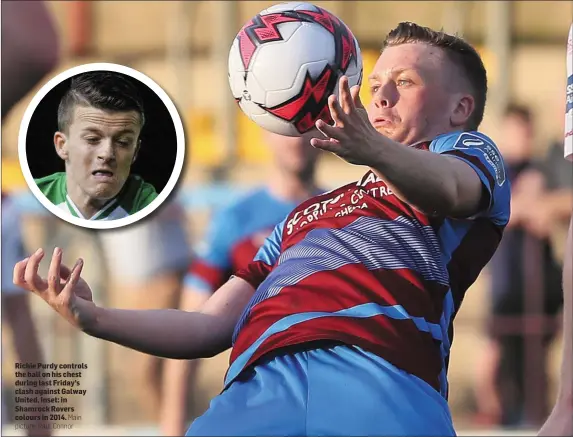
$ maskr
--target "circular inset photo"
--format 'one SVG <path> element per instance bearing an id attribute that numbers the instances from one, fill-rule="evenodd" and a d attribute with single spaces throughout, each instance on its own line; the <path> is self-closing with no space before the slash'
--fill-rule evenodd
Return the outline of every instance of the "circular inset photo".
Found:
<path id="1" fill-rule="evenodd" d="M 52 213 L 71 224 L 92 229 L 112 229 L 135 223 L 150 214 L 164 202 L 177 184 L 184 162 L 185 144 L 183 124 L 174 103 L 158 84 L 142 73 L 125 66 L 107 63 L 93 63 L 75 67 L 61 73 L 46 83 L 34 97 L 26 110 L 21 123 L 18 142 L 20 164 L 27 183 L 34 196 Z"/>

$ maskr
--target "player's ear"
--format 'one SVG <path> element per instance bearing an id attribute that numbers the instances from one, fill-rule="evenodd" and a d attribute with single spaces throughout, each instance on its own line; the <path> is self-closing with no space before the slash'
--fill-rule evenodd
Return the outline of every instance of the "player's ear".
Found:
<path id="1" fill-rule="evenodd" d="M 461 96 L 457 99 L 454 107 L 451 114 L 450 118 L 450 122 L 452 127 L 460 127 L 465 125 L 472 114 L 475 108 L 475 102 L 473 96 L 466 94 Z"/>
<path id="2" fill-rule="evenodd" d="M 141 145 L 141 139 L 138 139 L 137 142 L 135 149 L 135 151 L 132 159 L 131 164 L 133 164 L 137 158 Z"/>
<path id="3" fill-rule="evenodd" d="M 62 132 L 58 131 L 54 135 L 54 144 L 56 152 L 61 159 L 65 161 L 69 158 L 68 146 L 68 140 L 66 134 Z"/>

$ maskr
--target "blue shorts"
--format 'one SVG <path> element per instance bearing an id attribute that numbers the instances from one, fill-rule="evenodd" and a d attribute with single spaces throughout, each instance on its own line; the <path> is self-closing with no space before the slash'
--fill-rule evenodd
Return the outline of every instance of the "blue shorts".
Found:
<path id="1" fill-rule="evenodd" d="M 454 436 L 455 432 L 447 402 L 437 391 L 420 379 L 396 368 L 381 358 L 356 347 L 339 345 L 329 348 L 316 349 L 273 357 L 244 372 L 222 393 L 213 399 L 208 410 L 193 422 L 187 432 L 186 436 L 269 436 L 338 435 L 342 436 L 389 435 Z"/>

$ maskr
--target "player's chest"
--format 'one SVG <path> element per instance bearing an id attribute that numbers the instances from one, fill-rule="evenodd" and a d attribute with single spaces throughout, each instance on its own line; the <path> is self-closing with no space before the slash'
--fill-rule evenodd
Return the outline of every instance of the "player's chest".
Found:
<path id="1" fill-rule="evenodd" d="M 358 183 L 348 185 L 332 192 L 323 195 L 302 204 L 291 213 L 286 221 L 283 233 L 283 243 L 289 246 L 299 241 L 310 231 L 321 228 L 342 229 L 360 217 L 374 217 L 392 220 L 400 216 L 415 216 L 414 211 L 397 197 L 390 187 L 373 173 L 369 173 Z"/>

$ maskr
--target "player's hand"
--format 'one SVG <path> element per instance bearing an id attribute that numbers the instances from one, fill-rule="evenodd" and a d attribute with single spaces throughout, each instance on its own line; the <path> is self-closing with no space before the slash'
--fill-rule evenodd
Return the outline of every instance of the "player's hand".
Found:
<path id="1" fill-rule="evenodd" d="M 381 135 L 370 123 L 366 110 L 361 102 L 359 95 L 359 85 L 349 88 L 348 77 L 342 76 L 339 82 L 339 97 L 331 95 L 328 101 L 330 113 L 334 122 L 334 127 L 321 120 L 316 121 L 316 128 L 323 134 L 326 139 L 313 138 L 310 142 L 312 146 L 323 150 L 330 151 L 350 163 L 360 165 L 370 165 L 380 151 L 380 147 L 376 144 L 380 141 Z"/>
<path id="2" fill-rule="evenodd" d="M 95 324 L 97 309 L 92 299 L 92 293 L 89 286 L 81 277 L 81 273 L 83 266 L 83 260 L 78 258 L 72 270 L 61 264 L 62 251 L 59 247 L 54 249 L 48 273 L 48 278 L 42 278 L 38 273 L 38 268 L 45 252 L 40 248 L 31 256 L 17 263 L 14 268 L 13 279 L 14 284 L 32 292 L 39 296 L 44 300 L 58 313 L 74 326 L 84 330 Z"/>

